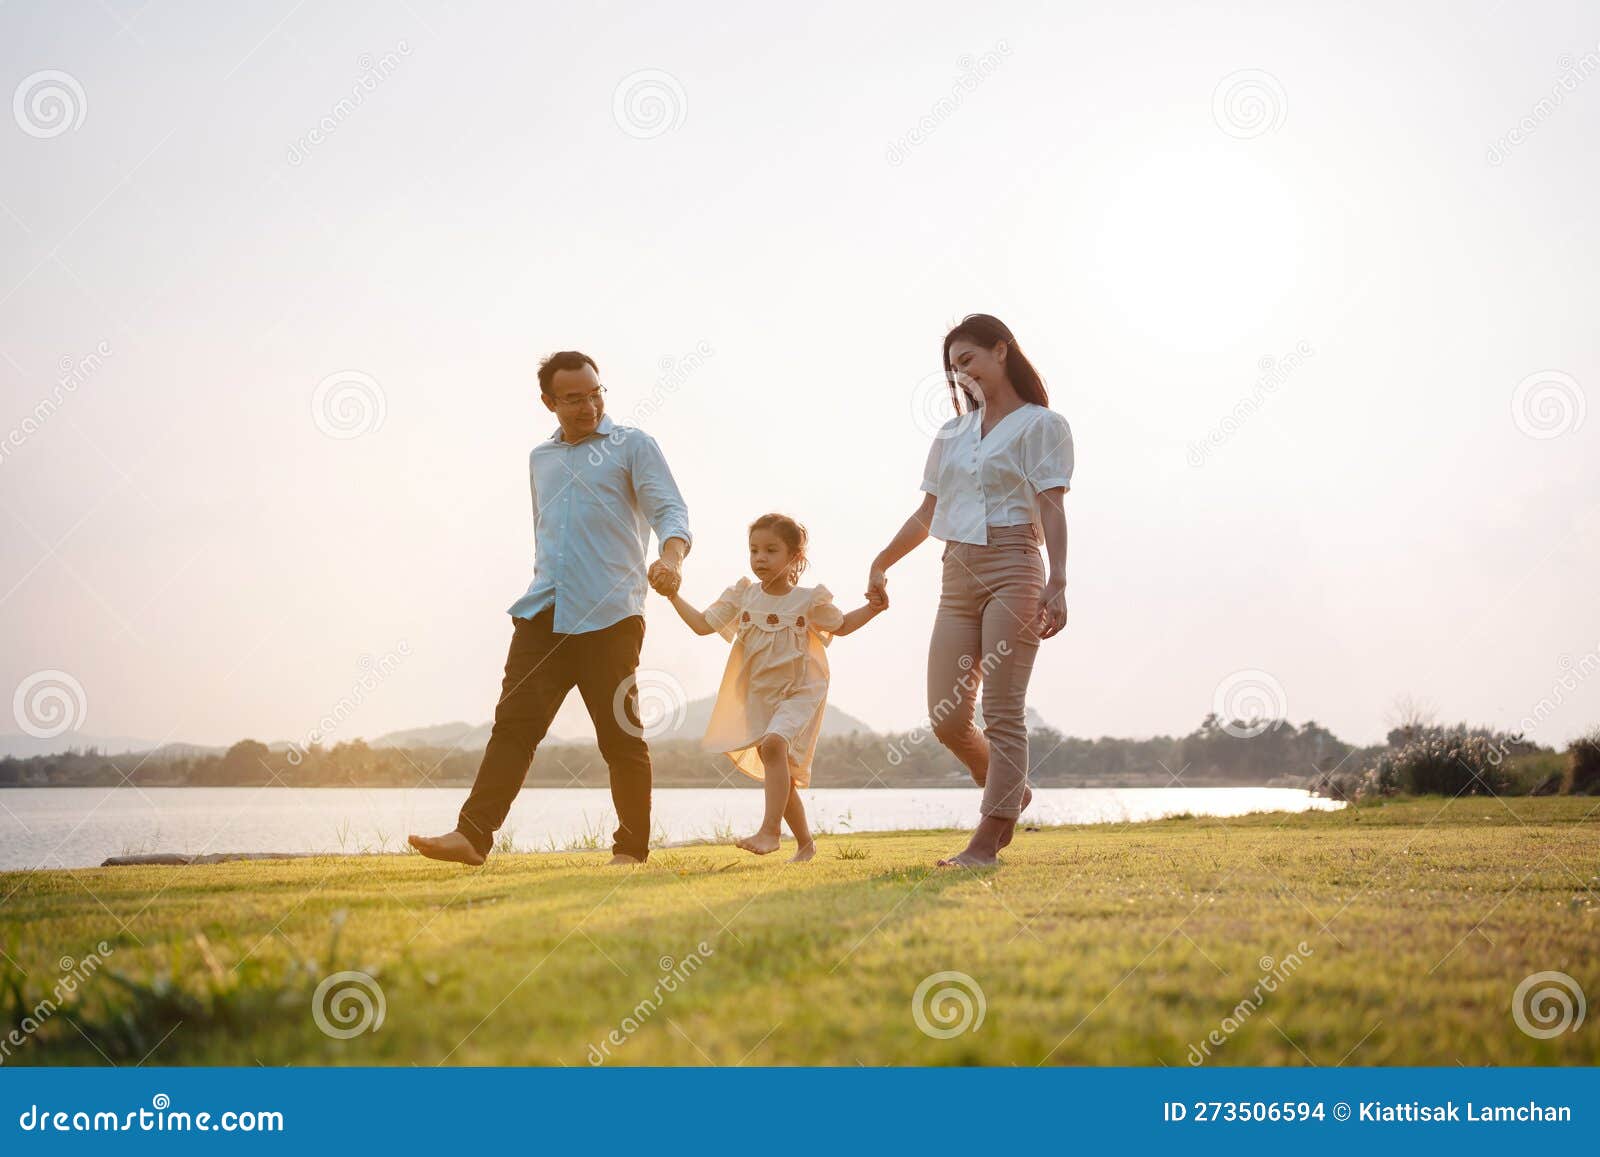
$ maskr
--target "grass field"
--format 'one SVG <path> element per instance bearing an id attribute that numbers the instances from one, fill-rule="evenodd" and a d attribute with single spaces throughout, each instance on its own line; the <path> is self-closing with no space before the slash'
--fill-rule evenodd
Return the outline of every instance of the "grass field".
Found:
<path id="1" fill-rule="evenodd" d="M 1600 800 L 1528 798 L 1403 801 L 1336 812 L 1062 828 L 1020 833 L 999 871 L 932 871 L 932 859 L 961 845 L 950 832 L 825 838 L 814 863 L 797 867 L 715 846 L 657 852 L 643 869 L 606 869 L 599 854 L 506 855 L 475 871 L 403 856 L 43 872 L 0 876 L 5 1017 L 27 1029 L 6 1046 L 5 1064 L 155 1064 L 1134 1064 L 1600 1064 L 1600 1027 L 1593 1019 L 1543 1040 L 1520 1029 L 1511 1004 L 1520 982 L 1538 972 L 1564 972 L 1593 1000 L 1600 984 Z M 354 982 L 383 1003 L 382 1026 L 344 1039 L 323 1032 L 313 1015 L 313 988 L 333 971 L 365 971 Z M 110 953 L 56 1010 L 37 1006 L 67 969 L 81 974 L 102 940 Z M 1532 1028 L 1559 1006 L 1538 999 L 1534 981 Z"/>

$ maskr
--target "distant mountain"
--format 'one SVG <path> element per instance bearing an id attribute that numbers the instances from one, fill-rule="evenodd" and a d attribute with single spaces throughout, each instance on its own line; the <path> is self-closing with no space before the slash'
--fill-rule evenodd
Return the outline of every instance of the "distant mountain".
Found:
<path id="1" fill-rule="evenodd" d="M 430 726 L 394 731 L 369 741 L 369 746 L 376 748 L 421 747 L 452 748 L 450 747 L 481 748 L 486 747 L 492 726 L 491 722 L 475 725 L 460 721 Z"/>
<path id="2" fill-rule="evenodd" d="M 453 747 L 465 750 L 479 750 L 486 746 L 493 723 L 472 724 L 457 721 L 449 723 L 390 732 L 371 740 L 369 745 L 376 748 L 413 747 Z M 652 737 L 660 740 L 697 739 L 704 734 L 714 701 L 712 696 L 686 703 L 682 720 L 675 726 Z M 873 733 L 873 729 L 861 720 L 830 704 L 825 709 L 821 734 L 831 736 L 858 732 Z M 546 743 L 592 743 L 592 735 L 581 734 L 569 737 L 547 736 Z"/>
<path id="3" fill-rule="evenodd" d="M 203 745 L 184 742 L 163 743 L 131 737 L 107 737 L 70 732 L 49 740 L 14 734 L 0 735 L 0 757 L 26 758 L 94 748 L 105 754 L 142 754 L 154 752 L 160 757 L 171 759 L 224 753 L 229 745 Z M 372 748 L 426 747 L 483 750 L 493 729 L 490 722 L 476 724 L 458 721 L 389 732 L 368 741 Z M 653 738 L 664 739 L 698 739 L 705 731 L 715 698 L 707 697 L 688 702 L 681 723 Z M 827 737 L 856 733 L 875 734 L 874 729 L 858 718 L 830 704 L 826 707 L 821 734 Z M 571 736 L 546 736 L 547 744 L 593 743 L 592 734 L 586 732 Z M 1047 725 L 1037 711 L 1030 707 L 1026 713 L 1030 731 Z M 282 740 L 267 743 L 270 750 L 283 751 L 291 745 Z M 976 718 L 981 727 L 981 707 Z"/>

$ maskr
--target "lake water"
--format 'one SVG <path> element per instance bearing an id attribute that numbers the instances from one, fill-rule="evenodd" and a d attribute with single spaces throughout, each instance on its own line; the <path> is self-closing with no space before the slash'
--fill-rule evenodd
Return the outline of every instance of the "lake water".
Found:
<path id="1" fill-rule="evenodd" d="M 436 834 L 452 828 L 466 788 L 25 788 L 0 790 L 0 870 L 93 866 L 112 856 L 157 853 L 399 851 L 408 832 Z M 1261 811 L 1331 810 L 1343 805 L 1293 788 L 1209 788 L 1037 789 L 1026 821 L 1045 824 L 1123 822 L 1187 813 L 1226 817 Z M 969 827 L 975 822 L 981 792 L 969 789 L 815 789 L 804 794 L 812 825 L 820 833 L 837 837 L 867 831 Z M 521 851 L 556 850 L 588 845 L 608 848 L 615 820 L 606 789 L 526 789 L 518 796 L 503 831 Z M 754 829 L 761 816 L 761 792 L 751 789 L 656 789 L 652 817 L 658 842 L 716 838 L 731 828 L 740 836 Z"/>

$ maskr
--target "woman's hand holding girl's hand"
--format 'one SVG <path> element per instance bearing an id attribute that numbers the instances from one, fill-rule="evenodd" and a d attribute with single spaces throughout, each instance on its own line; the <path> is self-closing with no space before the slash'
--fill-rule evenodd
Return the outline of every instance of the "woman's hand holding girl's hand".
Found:
<path id="1" fill-rule="evenodd" d="M 1054 636 L 1066 625 L 1068 614 L 1066 602 L 1066 581 L 1063 576 L 1052 575 L 1043 589 L 1040 601 L 1038 624 L 1040 639 L 1046 639 Z"/>
<path id="2" fill-rule="evenodd" d="M 887 592 L 887 574 L 883 567 L 875 565 L 869 570 L 869 579 L 865 595 L 870 605 L 880 610 L 887 609 L 889 602 Z"/>

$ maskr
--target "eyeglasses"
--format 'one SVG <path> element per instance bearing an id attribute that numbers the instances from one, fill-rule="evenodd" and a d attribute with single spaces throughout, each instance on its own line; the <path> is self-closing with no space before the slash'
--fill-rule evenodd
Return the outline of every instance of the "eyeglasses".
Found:
<path id="1" fill-rule="evenodd" d="M 559 407 L 567 409 L 575 409 L 591 403 L 597 406 L 602 404 L 602 396 L 606 393 L 606 389 L 603 385 L 594 390 L 580 395 L 554 398 L 554 404 Z"/>

